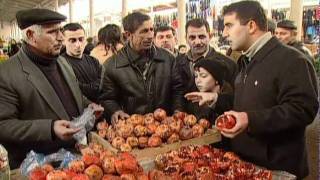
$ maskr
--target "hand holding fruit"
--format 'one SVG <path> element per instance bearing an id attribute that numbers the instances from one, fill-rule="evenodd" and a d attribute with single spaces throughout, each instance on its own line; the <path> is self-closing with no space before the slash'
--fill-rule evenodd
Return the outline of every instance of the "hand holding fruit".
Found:
<path id="1" fill-rule="evenodd" d="M 129 115 L 121 110 L 114 112 L 112 116 L 111 115 L 111 120 L 112 124 L 114 124 L 120 119 L 126 119 L 130 117 Z"/>
<path id="2" fill-rule="evenodd" d="M 220 122 L 223 120 L 219 120 L 219 117 L 217 118 L 216 123 L 216 127 L 220 130 L 222 135 L 229 138 L 233 138 L 242 132 L 246 129 L 247 129 L 248 125 L 249 122 L 247 113 L 246 112 L 242 112 L 228 111 L 229 112 L 225 112 L 223 116 L 225 116 L 224 121 L 228 123 L 229 124 L 224 124 Z M 235 124 L 234 122 L 235 120 Z"/>

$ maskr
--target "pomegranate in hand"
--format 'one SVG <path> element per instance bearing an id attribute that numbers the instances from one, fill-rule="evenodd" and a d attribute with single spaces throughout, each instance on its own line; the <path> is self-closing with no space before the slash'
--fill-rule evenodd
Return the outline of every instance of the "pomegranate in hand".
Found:
<path id="1" fill-rule="evenodd" d="M 236 118 L 232 115 L 223 115 L 219 116 L 216 120 L 216 127 L 220 129 L 226 128 L 227 129 L 232 129 L 236 124 Z"/>

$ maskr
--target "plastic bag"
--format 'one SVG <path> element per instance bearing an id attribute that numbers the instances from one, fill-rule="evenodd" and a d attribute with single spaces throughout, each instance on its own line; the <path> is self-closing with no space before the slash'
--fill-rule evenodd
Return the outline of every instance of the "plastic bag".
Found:
<path id="1" fill-rule="evenodd" d="M 69 163 L 70 162 L 76 159 L 78 159 L 78 156 L 75 155 L 70 152 L 65 150 L 66 149 L 61 149 L 57 152 L 46 156 L 43 154 L 37 153 L 33 151 L 30 151 L 27 155 L 27 156 L 22 163 L 20 167 L 21 173 L 22 175 L 26 176 L 30 175 L 29 174 L 34 168 L 43 166 L 43 165 L 47 164 L 51 164 L 55 162 L 61 162 L 59 168 L 61 168 L 62 169 L 67 167 Z"/>
<path id="2" fill-rule="evenodd" d="M 71 127 L 74 128 L 80 128 L 80 131 L 73 135 L 74 138 L 77 142 L 79 144 L 87 145 L 87 138 L 86 133 L 91 130 L 94 126 L 95 120 L 95 110 L 92 108 L 89 107 L 85 109 L 84 110 L 83 114 L 79 117 L 75 118 L 71 121 Z"/>

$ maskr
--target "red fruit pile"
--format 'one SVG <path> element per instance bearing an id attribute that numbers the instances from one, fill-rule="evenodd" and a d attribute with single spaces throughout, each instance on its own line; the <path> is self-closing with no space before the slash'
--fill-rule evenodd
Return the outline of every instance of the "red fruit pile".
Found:
<path id="1" fill-rule="evenodd" d="M 59 170 L 53 168 L 51 165 L 47 164 L 41 167 L 37 167 L 30 172 L 29 177 L 30 180 L 100 180 L 115 179 L 119 179 L 127 177 L 133 177 L 148 176 L 143 173 L 143 169 L 141 167 L 138 163 L 134 156 L 128 153 L 121 153 L 116 156 L 116 155 L 105 149 L 101 145 L 95 144 L 90 144 L 89 146 L 81 150 L 82 154 L 82 158 L 69 163 L 68 168 Z"/>
<path id="2" fill-rule="evenodd" d="M 158 147 L 165 143 L 171 144 L 177 142 L 181 140 L 186 140 L 202 136 L 210 126 L 210 122 L 206 119 L 202 119 L 198 120 L 194 115 L 183 112 L 177 112 L 172 116 L 168 116 L 165 110 L 158 108 L 153 113 L 149 113 L 144 115 L 136 114 L 132 114 L 128 119 L 124 120 L 120 120 L 113 125 L 108 125 L 106 121 L 99 122 L 97 125 L 98 135 L 103 138 L 107 139 L 113 147 L 123 152 L 129 152 L 135 148 Z"/>
<path id="3" fill-rule="evenodd" d="M 177 150 L 171 151 L 167 153 L 159 155 L 155 158 L 155 163 L 158 170 L 153 170 L 149 173 L 156 177 L 170 177 L 173 179 L 193 179 L 208 180 L 221 179 L 225 180 L 232 179 L 238 180 L 243 179 L 249 179 L 270 180 L 272 179 L 272 175 L 271 171 L 257 168 L 255 165 L 241 160 L 238 156 L 231 152 L 225 152 L 225 151 L 207 146 L 184 146 Z"/>

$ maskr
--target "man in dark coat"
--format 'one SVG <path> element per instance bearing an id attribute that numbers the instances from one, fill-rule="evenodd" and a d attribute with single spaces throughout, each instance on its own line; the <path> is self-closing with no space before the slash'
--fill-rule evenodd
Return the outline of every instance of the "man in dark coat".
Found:
<path id="1" fill-rule="evenodd" d="M 68 62 L 72 67 L 75 74 L 78 80 L 79 86 L 82 92 L 89 100 L 93 102 L 97 102 L 99 96 L 101 91 L 102 81 L 102 71 L 103 73 L 102 66 L 97 59 L 86 54 L 84 54 L 85 40 L 85 32 L 82 26 L 78 23 L 70 23 L 63 26 L 63 31 L 66 48 L 66 52 L 62 54 L 62 55 Z"/>
<path id="2" fill-rule="evenodd" d="M 236 50 L 243 51 L 243 55 L 238 62 L 240 71 L 235 80 L 234 111 L 226 112 L 224 114 L 230 114 L 236 117 L 236 125 L 231 129 L 221 129 L 221 133 L 225 136 L 231 138 L 231 149 L 244 159 L 272 170 L 280 170 L 287 171 L 295 175 L 300 179 L 305 178 L 308 174 L 307 152 L 305 144 L 305 132 L 306 126 L 314 120 L 318 110 L 318 90 L 315 72 L 313 67 L 304 55 L 295 49 L 281 43 L 267 31 L 267 20 L 264 11 L 259 2 L 253 1 L 241 1 L 224 7 L 223 12 L 225 28 L 223 34 L 231 43 L 231 49 Z"/>
<path id="3" fill-rule="evenodd" d="M 203 19 L 193 19 L 188 21 L 185 28 L 186 30 L 186 39 L 190 49 L 185 55 L 179 55 L 176 59 L 177 63 L 177 67 L 181 76 L 183 80 L 183 84 L 185 93 L 193 92 L 198 90 L 195 83 L 194 70 L 194 65 L 201 60 L 205 59 L 208 60 L 214 60 L 218 61 L 222 63 L 226 66 L 226 70 L 225 81 L 224 86 L 229 86 L 228 89 L 232 89 L 227 94 L 216 96 L 211 93 L 206 94 L 211 97 L 206 97 L 206 99 L 211 99 L 210 104 L 213 106 L 218 107 L 217 109 L 222 106 L 225 107 L 231 107 L 222 103 L 230 102 L 225 100 L 225 97 L 229 97 L 229 95 L 232 95 L 233 91 L 232 84 L 233 86 L 233 81 L 237 72 L 237 68 L 236 63 L 227 57 L 219 53 L 209 46 L 210 36 L 210 32 L 209 25 L 207 21 Z M 211 110 L 204 106 L 200 107 L 199 106 L 198 102 L 193 103 L 190 101 L 185 101 L 185 110 L 189 113 L 195 114 L 199 118 L 210 118 L 207 113 Z"/>
<path id="4" fill-rule="evenodd" d="M 105 69 L 105 73 L 103 81 L 103 89 L 104 93 L 101 97 L 101 102 L 113 121 L 117 121 L 118 118 L 126 118 L 130 114 L 138 113 L 143 114 L 154 111 L 157 108 L 164 108 L 169 114 L 173 111 L 182 109 L 183 94 L 181 80 L 175 68 L 175 64 L 174 57 L 168 52 L 162 48 L 158 48 L 153 45 L 153 23 L 149 16 L 138 12 L 127 15 L 123 20 L 123 24 L 124 30 L 128 36 L 128 43 L 117 54 L 110 58 L 110 60 L 104 64 Z"/>
<path id="5" fill-rule="evenodd" d="M 304 54 L 305 54 L 308 59 L 312 64 L 314 63 L 314 59 L 312 56 L 312 54 L 308 48 L 304 46 L 304 44 L 296 39 L 297 37 L 297 27 L 293 21 L 289 20 L 281 20 L 283 21 L 278 22 L 275 31 L 275 35 L 282 43 L 286 44 L 295 48 Z"/>
<path id="6" fill-rule="evenodd" d="M 59 56 L 60 50 L 62 46 L 63 35 L 60 31 L 61 27 L 60 23 L 66 19 L 66 17 L 53 11 L 45 9 L 30 9 L 17 12 L 17 22 L 23 33 L 24 42 L 20 51 L 0 66 L 0 141 L 8 151 L 11 169 L 19 167 L 26 154 L 32 150 L 39 153 L 49 154 L 55 152 L 61 148 L 73 148 L 75 141 L 71 139 L 73 134 L 79 131 L 79 129 L 71 128 L 69 120 L 80 115 L 86 104 L 82 96 L 74 74 L 69 64 Z"/>

